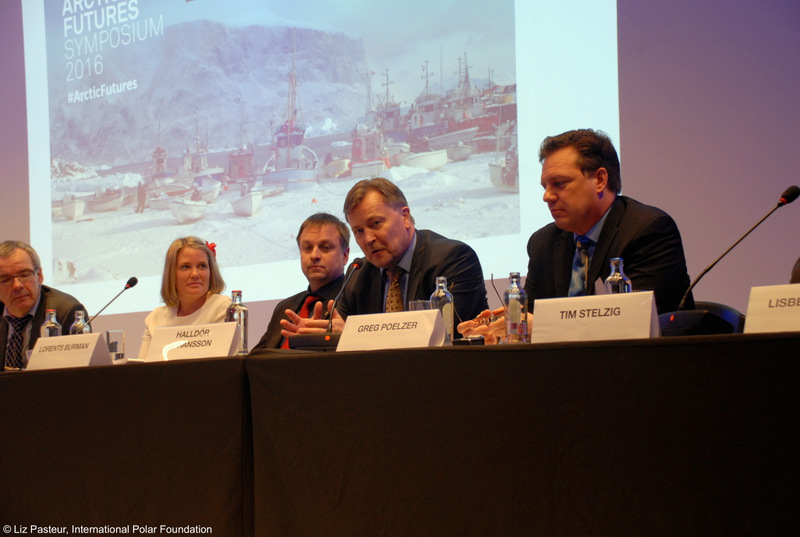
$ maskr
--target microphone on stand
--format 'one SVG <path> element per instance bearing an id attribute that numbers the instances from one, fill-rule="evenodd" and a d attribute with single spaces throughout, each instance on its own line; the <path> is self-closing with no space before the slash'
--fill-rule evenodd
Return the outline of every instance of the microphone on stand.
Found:
<path id="1" fill-rule="evenodd" d="M 784 191 L 775 207 L 773 208 L 729 248 L 706 268 L 701 273 L 688 287 L 680 302 L 677 311 L 664 313 L 658 316 L 662 336 L 697 335 L 722 334 L 739 331 L 740 327 L 735 326 L 736 320 L 727 320 L 717 313 L 703 309 L 685 310 L 685 303 L 690 293 L 704 275 L 708 272 L 726 255 L 777 209 L 794 201 L 800 196 L 800 186 L 791 186 Z"/>
<path id="2" fill-rule="evenodd" d="M 113 298 L 99 311 L 86 322 L 89 324 L 112 303 L 125 291 L 135 286 L 138 282 L 138 277 L 130 277 L 126 283 L 124 288 Z"/>
<path id="3" fill-rule="evenodd" d="M 341 288 L 335 297 L 331 309 L 326 314 L 329 318 L 327 332 L 331 334 L 332 330 L 333 312 L 345 288 L 354 274 L 363 264 L 363 258 L 356 258 L 350 265 Z"/>
<path id="4" fill-rule="evenodd" d="M 789 187 L 784 191 L 775 207 L 773 208 L 752 227 L 730 247 L 704 270 L 701 273 L 690 285 L 687 289 L 680 302 L 678 308 L 679 311 L 685 309 L 685 303 L 689 294 L 703 276 L 707 273 L 726 255 L 777 209 L 794 201 L 800 196 L 800 187 L 794 185 Z"/>

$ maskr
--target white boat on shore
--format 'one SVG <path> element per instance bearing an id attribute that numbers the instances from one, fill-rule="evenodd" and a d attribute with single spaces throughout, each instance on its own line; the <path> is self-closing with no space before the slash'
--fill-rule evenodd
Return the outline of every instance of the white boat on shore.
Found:
<path id="1" fill-rule="evenodd" d="M 438 136 L 428 137 L 428 143 L 431 149 L 436 150 L 444 149 L 450 146 L 456 145 L 460 142 L 464 144 L 469 144 L 475 137 L 478 131 L 478 126 L 465 129 L 449 132 Z"/>
<path id="2" fill-rule="evenodd" d="M 89 210 L 93 212 L 103 212 L 116 211 L 122 206 L 123 196 L 122 190 L 117 190 L 115 191 L 92 197 L 86 199 L 86 204 Z"/>
<path id="3" fill-rule="evenodd" d="M 204 217 L 208 204 L 204 201 L 194 201 L 189 199 L 180 198 L 176 199 L 172 199 L 169 205 L 170 210 L 173 216 L 177 219 L 179 224 L 191 223 L 199 220 Z"/>
<path id="4" fill-rule="evenodd" d="M 491 183 L 496 187 L 503 191 L 515 193 L 519 192 L 518 174 L 511 174 L 507 167 L 505 158 L 500 160 L 489 162 L 489 172 Z"/>
<path id="5" fill-rule="evenodd" d="M 70 220 L 76 220 L 82 216 L 85 210 L 86 202 L 82 199 L 75 198 L 74 196 L 65 196 L 61 204 L 61 212 L 62 216 Z"/>
<path id="6" fill-rule="evenodd" d="M 239 216 L 249 217 L 253 216 L 258 209 L 263 198 L 263 192 L 259 190 L 255 190 L 246 194 L 231 202 L 234 213 Z"/>
<path id="7" fill-rule="evenodd" d="M 460 142 L 457 145 L 449 146 L 446 148 L 448 159 L 453 162 L 457 162 L 466 160 L 470 157 L 472 153 L 472 149 L 469 145 L 465 145 Z"/>
<path id="8" fill-rule="evenodd" d="M 402 165 L 407 166 L 411 166 L 423 168 L 433 171 L 441 168 L 447 164 L 448 159 L 446 149 L 441 150 L 410 154 L 402 161 Z"/>

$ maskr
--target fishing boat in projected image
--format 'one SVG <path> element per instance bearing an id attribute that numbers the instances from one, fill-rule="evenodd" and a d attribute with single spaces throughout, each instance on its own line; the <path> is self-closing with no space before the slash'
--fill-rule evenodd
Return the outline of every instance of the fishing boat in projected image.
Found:
<path id="1" fill-rule="evenodd" d="M 179 224 L 184 224 L 194 222 L 201 220 L 204 216 L 208 205 L 207 202 L 201 200 L 197 201 L 189 199 L 179 198 L 171 201 L 169 205 L 170 210 L 173 216 L 177 219 Z"/>
<path id="2" fill-rule="evenodd" d="M 499 189 L 508 192 L 519 193 L 519 180 L 518 157 L 516 145 L 512 145 L 506 153 L 504 158 L 489 162 L 489 170 L 491 183 Z"/>
<path id="3" fill-rule="evenodd" d="M 85 210 L 86 202 L 82 199 L 77 198 L 72 195 L 65 195 L 60 204 L 61 215 L 69 220 L 76 220 L 82 216 Z"/>
<path id="4" fill-rule="evenodd" d="M 418 167 L 433 171 L 444 167 L 447 163 L 448 159 L 447 154 L 447 150 L 444 149 L 436 151 L 430 151 L 419 153 L 411 153 L 402 161 L 402 165 L 409 166 Z"/>
<path id="5" fill-rule="evenodd" d="M 298 185 L 311 184 L 317 182 L 319 161 L 315 152 L 305 145 L 305 127 L 298 122 L 298 110 L 297 87 L 295 57 L 295 29 L 292 33 L 292 55 L 291 72 L 289 76 L 289 87 L 285 120 L 275 134 L 271 148 L 272 154 L 263 169 L 263 182 L 265 186 L 281 185 L 287 188 Z"/>
<path id="6" fill-rule="evenodd" d="M 463 161 L 469 159 L 472 153 L 472 148 L 468 145 L 462 144 L 464 143 L 460 142 L 456 145 L 448 146 L 446 149 L 448 160 L 455 162 Z"/>
<path id="7" fill-rule="evenodd" d="M 237 199 L 231 202 L 234 213 L 239 216 L 252 217 L 255 213 L 261 204 L 263 197 L 263 192 L 259 190 L 253 190 L 241 196 Z"/>
<path id="8" fill-rule="evenodd" d="M 93 212 L 103 212 L 116 211 L 122 206 L 123 196 L 123 191 L 107 189 L 103 191 L 99 191 L 93 196 L 85 199 L 86 203 L 88 209 Z"/>
<path id="9" fill-rule="evenodd" d="M 350 163 L 351 177 L 356 178 L 369 178 L 383 174 L 390 166 L 385 148 L 383 135 L 380 129 L 361 124 L 352 131 L 352 151 Z"/>

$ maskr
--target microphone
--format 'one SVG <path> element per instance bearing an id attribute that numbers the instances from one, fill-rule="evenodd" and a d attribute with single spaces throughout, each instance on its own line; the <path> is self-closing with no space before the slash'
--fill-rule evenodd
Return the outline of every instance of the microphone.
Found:
<path id="1" fill-rule="evenodd" d="M 800 187 L 794 185 L 787 188 L 780 197 L 777 205 L 773 208 L 752 227 L 740 238 L 704 270 L 701 273 L 690 285 L 687 289 L 680 302 L 678 307 L 678 311 L 685 309 L 685 303 L 689 294 L 703 276 L 707 273 L 726 255 L 777 209 L 794 201 L 800 196 Z"/>
<path id="2" fill-rule="evenodd" d="M 124 288 L 113 298 L 99 311 L 92 317 L 86 322 L 89 324 L 112 303 L 125 291 L 135 286 L 138 282 L 138 277 L 130 277 L 126 283 Z"/>
<path id="3" fill-rule="evenodd" d="M 341 288 L 335 297 L 331 309 L 325 314 L 329 317 L 329 321 L 327 331 L 328 333 L 332 332 L 333 312 L 345 288 L 356 271 L 362 266 L 364 261 L 363 258 L 358 258 L 352 262 L 348 268 L 346 276 Z"/>

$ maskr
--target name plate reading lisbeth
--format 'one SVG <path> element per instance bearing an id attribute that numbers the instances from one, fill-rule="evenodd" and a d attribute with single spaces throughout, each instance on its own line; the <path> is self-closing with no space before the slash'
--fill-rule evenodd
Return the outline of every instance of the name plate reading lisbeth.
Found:
<path id="1" fill-rule="evenodd" d="M 553 342 L 626 339 L 658 337 L 660 333 L 653 291 L 631 293 L 535 300 L 531 339 L 533 343 Z"/>
<path id="2" fill-rule="evenodd" d="M 227 356 L 233 355 L 238 347 L 241 333 L 238 323 L 227 322 L 198 325 L 160 327 L 155 330 L 151 340 L 145 362 Z"/>
<path id="3" fill-rule="evenodd" d="M 442 317 L 438 309 L 360 315 L 352 315 L 348 317 L 336 351 L 373 350 L 396 348 L 407 348 L 441 346 L 444 341 L 444 325 Z"/>
<path id="4" fill-rule="evenodd" d="M 37 339 L 26 368 L 28 370 L 34 370 L 105 365 L 112 365 L 112 360 L 102 333 L 83 334 L 41 338 Z"/>
<path id="5" fill-rule="evenodd" d="M 800 284 L 786 284 L 788 285 L 760 286 L 751 288 L 744 328 L 744 333 L 762 333 L 792 331 L 800 331 Z"/>

